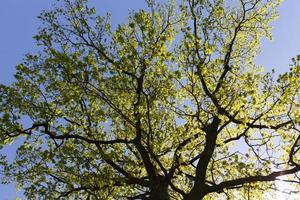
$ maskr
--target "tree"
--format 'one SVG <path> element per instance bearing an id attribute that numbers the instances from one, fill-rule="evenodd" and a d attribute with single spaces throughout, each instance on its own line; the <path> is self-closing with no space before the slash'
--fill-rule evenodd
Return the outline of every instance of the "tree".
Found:
<path id="1" fill-rule="evenodd" d="M 61 0 L 59 6 L 50 11 L 43 12 L 39 17 L 44 24 L 35 38 L 41 50 L 37 55 L 28 54 L 24 62 L 17 66 L 16 80 L 11 86 L 0 85 L 0 134 L 2 147 L 17 140 L 21 143 L 14 161 L 10 164 L 1 156 L 2 172 L 5 177 L 4 181 L 17 181 L 29 199 L 41 198 L 48 199 L 145 199 L 158 200 L 180 199 L 189 200 L 214 199 L 263 199 L 265 194 L 277 188 L 273 181 L 283 177 L 293 183 L 299 183 L 300 159 L 298 152 L 300 148 L 299 105 L 300 56 L 294 59 L 290 71 L 276 77 L 274 73 L 263 72 L 253 61 L 259 51 L 261 37 L 270 37 L 270 23 L 277 15 L 276 8 L 281 1 L 255 0 L 226 1 L 222 0 L 185 0 L 179 5 L 171 2 L 165 4 L 147 0 L 147 9 L 130 12 L 128 22 L 111 29 L 108 16 L 97 16 L 86 0 Z"/>

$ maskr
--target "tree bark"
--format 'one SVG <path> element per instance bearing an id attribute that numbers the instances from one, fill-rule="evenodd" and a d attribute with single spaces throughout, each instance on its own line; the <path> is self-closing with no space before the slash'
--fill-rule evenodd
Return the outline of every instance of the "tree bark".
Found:
<path id="1" fill-rule="evenodd" d="M 187 194 L 184 198 L 184 200 L 202 200 L 208 193 L 205 187 L 207 186 L 203 186 L 201 189 L 197 188 L 198 189 L 194 188 L 192 189 L 189 194 Z"/>
<path id="2" fill-rule="evenodd" d="M 170 200 L 169 195 L 165 190 L 159 191 L 161 190 L 156 190 L 158 191 L 151 191 L 149 200 Z"/>
<path id="3" fill-rule="evenodd" d="M 150 187 L 150 195 L 148 199 L 149 200 L 170 200 L 169 194 L 168 191 L 169 183 L 165 176 L 158 175 L 157 177 L 156 175 Z"/>
<path id="4" fill-rule="evenodd" d="M 149 200 L 170 200 L 168 192 L 168 186 L 166 185 L 157 185 L 156 187 L 155 185 L 153 189 L 152 189 L 150 193 L 150 197 Z"/>

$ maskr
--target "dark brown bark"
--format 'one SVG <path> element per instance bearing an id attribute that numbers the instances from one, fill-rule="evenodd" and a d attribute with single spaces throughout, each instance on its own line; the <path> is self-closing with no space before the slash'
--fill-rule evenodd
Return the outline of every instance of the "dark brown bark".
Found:
<path id="1" fill-rule="evenodd" d="M 200 155 L 198 163 L 196 169 L 196 173 L 195 182 L 193 187 L 189 194 L 185 196 L 184 200 L 199 200 L 203 199 L 204 196 L 209 193 L 209 188 L 210 187 L 205 184 L 207 169 L 209 163 L 213 155 L 216 146 L 216 142 L 218 134 L 218 129 L 220 121 L 221 120 L 216 117 L 215 117 L 210 125 L 205 129 L 206 135 L 206 142 L 205 147 L 203 151 Z"/>
<path id="2" fill-rule="evenodd" d="M 207 186 L 203 184 L 204 185 L 196 188 L 195 186 L 192 190 L 191 190 L 189 194 L 187 194 L 184 198 L 184 200 L 202 200 L 208 193 Z"/>
<path id="3" fill-rule="evenodd" d="M 155 189 L 150 192 L 150 196 L 149 200 L 170 200 L 169 195 L 167 191 L 167 187 L 163 186 L 157 186 Z"/>
<path id="4" fill-rule="evenodd" d="M 169 185 L 167 180 L 166 177 L 157 175 L 155 178 L 155 183 L 151 185 L 151 188 L 149 200 L 169 200 L 170 198 L 168 192 L 168 185 Z"/>

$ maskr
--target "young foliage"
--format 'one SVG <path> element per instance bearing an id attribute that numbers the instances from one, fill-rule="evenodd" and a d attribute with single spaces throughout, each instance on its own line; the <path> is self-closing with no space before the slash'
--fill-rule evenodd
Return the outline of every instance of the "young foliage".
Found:
<path id="1" fill-rule="evenodd" d="M 275 189 L 274 181 L 283 176 L 294 183 L 299 182 L 300 161 L 299 92 L 300 68 L 299 57 L 295 58 L 291 70 L 275 78 L 274 74 L 264 72 L 253 63 L 263 37 L 270 38 L 270 22 L 277 17 L 276 8 L 281 1 L 253 0 L 227 1 L 223 0 L 184 0 L 178 6 L 173 2 L 164 4 L 148 0 L 147 8 L 131 12 L 126 23 L 110 28 L 110 15 L 97 16 L 94 8 L 89 8 L 86 0 L 60 0 L 58 6 L 51 11 L 45 11 L 39 17 L 43 24 L 35 38 L 42 50 L 36 55 L 27 54 L 25 62 L 17 66 L 16 80 L 11 86 L 0 85 L 0 145 L 5 146 L 17 140 L 21 143 L 14 161 L 10 163 L 4 161 L 5 157 L 0 157 L 5 180 L 16 181 L 23 188 L 28 199 L 141 199 L 162 200 L 181 199 L 187 200 L 214 199 L 264 199 L 266 194 Z"/>

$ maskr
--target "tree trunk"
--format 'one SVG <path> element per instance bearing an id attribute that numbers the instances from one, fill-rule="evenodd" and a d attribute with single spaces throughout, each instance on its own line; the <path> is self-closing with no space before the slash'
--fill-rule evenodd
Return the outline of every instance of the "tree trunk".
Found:
<path id="1" fill-rule="evenodd" d="M 184 199 L 185 200 L 202 200 L 206 194 L 201 193 L 199 194 L 195 194 L 191 193 L 187 195 Z"/>
<path id="2" fill-rule="evenodd" d="M 169 196 L 167 192 L 153 191 L 150 193 L 150 197 L 149 200 L 170 200 Z"/>
<path id="3" fill-rule="evenodd" d="M 156 184 L 152 186 L 150 194 L 150 196 L 149 200 L 170 200 L 168 192 L 168 183 L 164 176 L 158 176 L 156 182 Z"/>
<path id="4" fill-rule="evenodd" d="M 204 190 L 196 190 L 194 187 L 190 192 L 190 193 L 185 196 L 184 199 L 185 200 L 202 200 L 206 195 L 208 193 Z"/>
<path id="5" fill-rule="evenodd" d="M 150 196 L 149 200 L 167 200 L 171 199 L 169 197 L 168 191 L 167 193 L 167 189 L 166 187 L 162 187 L 160 188 L 156 188 L 153 190 L 151 190 L 150 195 Z"/>

